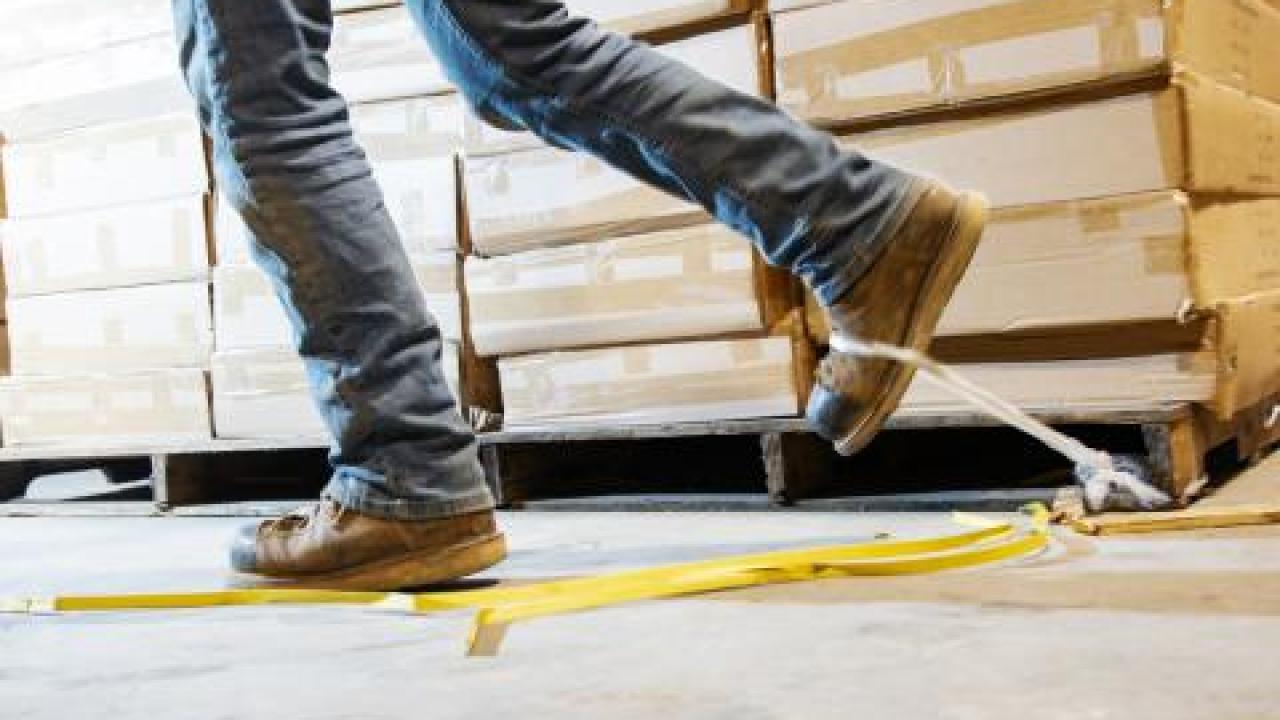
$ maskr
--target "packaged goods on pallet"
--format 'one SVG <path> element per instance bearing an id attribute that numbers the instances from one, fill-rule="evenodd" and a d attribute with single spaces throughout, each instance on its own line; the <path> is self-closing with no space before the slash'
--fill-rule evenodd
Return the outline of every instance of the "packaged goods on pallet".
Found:
<path id="1" fill-rule="evenodd" d="M 1194 74 L 1180 74 L 1169 89 L 1077 104 L 1011 111 L 974 118 L 892 129 L 857 136 L 850 141 L 886 161 L 949 181 L 955 186 L 982 190 L 998 208 L 1178 188 L 1188 191 L 1261 195 L 1280 193 L 1280 172 L 1274 160 L 1280 148 L 1280 105 L 1252 97 Z"/>
<path id="2" fill-rule="evenodd" d="M 709 216 L 700 208 L 623 174 L 591 156 L 546 148 L 488 157 L 468 158 L 464 166 L 472 248 L 475 254 L 494 256 L 612 237 L 645 233 L 706 222 Z"/>
<path id="3" fill-rule="evenodd" d="M 428 49 L 408 10 L 401 5 L 367 11 L 339 14 L 335 18 L 331 47 L 328 54 L 332 84 L 350 103 L 357 103 L 442 93 L 452 89 L 442 66 Z"/>
<path id="4" fill-rule="evenodd" d="M 649 0 L 643 4 L 623 3 L 616 0 L 565 0 L 564 4 L 570 14 L 589 18 L 615 31 L 638 34 L 677 28 L 745 12 L 753 7 L 751 0 Z M 333 7 L 336 12 L 349 12 L 375 9 L 395 5 L 398 0 L 334 0 Z"/>
<path id="5" fill-rule="evenodd" d="M 1175 65 L 1185 66 L 1252 94 L 1280 100 L 1280 50 L 1273 40 L 1280 35 L 1280 11 L 1261 0 L 1210 1 L 1174 0 L 893 0 L 873 2 L 849 1 L 809 3 L 805 8 L 773 15 L 778 103 L 807 119 L 832 126 L 882 115 L 937 109 L 965 103 L 1048 93 L 1167 75 Z"/>
<path id="6" fill-rule="evenodd" d="M 625 425 L 720 420 L 794 415 L 799 411 L 801 394 L 792 339 L 788 337 L 761 338 L 621 347 L 568 352 L 556 352 L 504 358 L 499 361 L 506 427 L 520 427 L 607 423 Z"/>
<path id="7" fill-rule="evenodd" d="M 210 437 L 210 417 L 205 372 L 199 369 L 165 369 L 103 375 L 96 374 L 46 377 L 13 377 L 0 379 L 0 416 L 3 420 L 3 441 L 6 446 L 73 445 L 84 448 L 127 445 L 140 447 L 206 440 Z"/>
<path id="8" fill-rule="evenodd" d="M 254 266 L 227 265 L 216 267 L 213 272 L 213 284 L 216 345 L 219 350 L 290 347 L 294 346 L 293 333 L 286 315 L 266 275 Z M 445 339 L 460 340 L 462 336 L 461 304 L 456 257 L 451 253 L 437 253 L 429 255 L 409 257 L 427 305 L 437 319 Z"/>
<path id="9" fill-rule="evenodd" d="M 101 373 L 171 367 L 207 367 L 213 339 L 207 282 L 189 282 L 11 298 L 6 301 L 14 375 L 72 375 L 82 373 Z"/>
<path id="10" fill-rule="evenodd" d="M 703 225 L 682 229 L 489 258 L 467 258 L 466 280 L 471 338 L 480 355 L 505 355 L 542 350 L 664 340 L 738 332 L 765 332 L 789 306 L 790 282 L 780 289 L 744 238 L 719 225 Z"/>
<path id="11" fill-rule="evenodd" d="M 213 355 L 211 376 L 213 391 L 212 400 L 215 432 L 218 437 L 235 439 L 312 438 L 321 441 L 327 439 L 327 430 L 310 394 L 303 362 L 293 350 L 266 349 L 261 350 L 218 352 Z M 459 360 L 457 346 L 446 342 L 442 359 L 443 372 L 455 398 L 459 397 Z"/>
<path id="12" fill-rule="evenodd" d="M 656 51 L 696 69 L 701 73 L 741 92 L 760 96 L 765 90 L 768 70 L 762 68 L 759 29 L 756 25 L 744 25 L 693 37 L 654 47 Z M 467 152 L 474 155 L 489 155 L 541 147 L 543 142 L 531 133 L 502 130 L 487 124 L 473 114 L 468 114 L 465 144 Z"/>
<path id="13" fill-rule="evenodd" d="M 5 43 L 0 46 L 0 71 L 46 59 L 76 54 L 173 32 L 171 0 L 113 0 L 110 4 L 97 0 L 6 0 L 0 7 L 0 27 L 5 28 Z"/>
<path id="14" fill-rule="evenodd" d="M 209 245 L 210 205 L 208 195 L 198 194 L 71 213 L 0 221 L 0 238 L 7 292 L 12 297 L 158 283 L 208 280 L 210 263 Z"/>
<path id="15" fill-rule="evenodd" d="M 942 318 L 938 335 L 975 335 L 1077 326 L 1138 324 L 1147 321 L 1177 322 L 1193 311 L 1213 310 L 1219 303 L 1280 287 L 1280 255 L 1274 249 L 1280 221 L 1280 198 L 1190 197 L 1178 191 L 1159 192 L 1008 208 L 995 212 L 971 265 Z M 818 335 L 825 336 L 820 314 L 810 313 Z"/>
<path id="16" fill-rule="evenodd" d="M 0 130 L 9 141 L 21 141 L 86 127 L 190 110 L 193 105 L 177 66 L 178 46 L 169 29 L 162 34 L 77 54 L 60 56 L 16 67 L 0 68 Z M 6 41 L 11 35 L 6 27 Z"/>
<path id="17" fill-rule="evenodd" d="M 7 208 L 10 219 L 200 194 L 209 191 L 203 136 L 194 117 L 183 114 L 106 125 L 69 132 L 36 141 L 5 144 L 1 147 Z"/>
<path id="18" fill-rule="evenodd" d="M 955 369 L 974 382 L 1025 409 L 1038 412 L 1073 411 L 1143 410 L 1182 403 L 1211 402 L 1215 392 L 1216 364 L 1211 353 L 1071 360 L 1026 363 L 1002 362 L 957 365 Z M 924 413 L 973 412 L 972 406 L 919 375 L 906 394 L 899 412 L 905 415 Z"/>

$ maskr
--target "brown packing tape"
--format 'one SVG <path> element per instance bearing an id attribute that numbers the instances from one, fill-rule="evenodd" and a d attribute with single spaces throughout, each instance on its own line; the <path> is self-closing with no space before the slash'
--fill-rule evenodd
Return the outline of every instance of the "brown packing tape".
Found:
<path id="1" fill-rule="evenodd" d="M 1097 29 L 1100 67 L 1081 68 L 1073 73 L 1085 79 L 1107 72 L 1121 72 L 1146 64 L 1138 52 L 1137 19 L 1161 16 L 1157 0 L 1074 0 L 1070 2 L 1048 2 L 1025 0 L 934 17 L 854 39 L 842 44 L 779 57 L 778 72 L 786 88 L 804 87 L 810 100 L 829 97 L 828 86 L 832 74 L 847 76 L 872 72 L 914 60 L 927 60 L 932 86 L 925 91 L 903 96 L 882 95 L 855 102 L 829 99 L 829 104 L 814 103 L 822 121 L 837 121 L 837 114 L 870 114 L 977 96 L 1004 94 L 1044 84 L 1047 80 L 1033 76 L 992 83 L 971 83 L 959 50 L 1076 27 Z"/>
<path id="2" fill-rule="evenodd" d="M 1146 275 L 1186 275 L 1188 271 L 1186 245 L 1187 239 L 1185 235 L 1152 235 L 1144 238 L 1143 242 L 1146 262 L 1145 267 Z"/>
<path id="3" fill-rule="evenodd" d="M 628 347 L 618 350 L 622 359 L 623 374 L 630 376 L 639 376 L 648 374 L 652 370 L 650 350 L 648 347 Z"/>

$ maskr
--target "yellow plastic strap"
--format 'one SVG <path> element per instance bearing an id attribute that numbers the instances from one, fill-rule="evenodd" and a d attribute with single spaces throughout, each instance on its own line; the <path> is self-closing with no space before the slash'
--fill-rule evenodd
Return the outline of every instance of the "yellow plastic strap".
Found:
<path id="1" fill-rule="evenodd" d="M 956 516 L 960 522 L 979 529 L 957 535 L 772 552 L 677 564 L 599 576 L 479 590 L 419 594 L 278 589 L 256 589 L 182 593 L 62 596 L 47 599 L 29 598 L 0 599 L 0 612 L 20 613 L 163 610 L 233 606 L 292 605 L 350 605 L 423 613 L 477 608 L 469 646 L 470 655 L 495 654 L 507 627 L 514 622 L 633 601 L 697 594 L 770 584 L 843 577 L 919 574 L 975 566 L 1015 558 L 1041 550 L 1048 545 L 1048 512 L 1037 506 L 1030 531 L 1020 534 L 1011 523 L 998 523 L 976 516 Z"/>
<path id="2" fill-rule="evenodd" d="M 916 552 L 861 553 L 852 552 L 827 555 L 820 551 L 774 555 L 783 562 L 741 562 L 750 558 L 731 558 L 721 562 L 687 564 L 597 577 L 578 582 L 570 591 L 482 608 L 475 618 L 469 642 L 469 655 L 495 654 L 507 627 L 515 622 L 635 601 L 730 590 L 763 585 L 860 576 L 887 576 L 923 574 L 983 565 L 1023 556 L 1045 549 L 1049 544 L 1048 512 L 1037 507 L 1032 528 L 1025 536 L 999 543 L 1015 531 L 1009 524 L 995 525 L 977 533 L 899 543 L 912 545 Z M 844 550 L 880 548 L 894 544 L 853 546 Z M 947 552 L 966 545 L 972 549 Z"/>

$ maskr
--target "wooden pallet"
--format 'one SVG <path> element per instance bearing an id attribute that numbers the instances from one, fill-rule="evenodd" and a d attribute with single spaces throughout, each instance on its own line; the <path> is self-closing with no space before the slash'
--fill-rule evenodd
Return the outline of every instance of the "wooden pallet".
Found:
<path id="1" fill-rule="evenodd" d="M 735 438 L 757 448 L 756 458 L 765 490 L 774 503 L 785 505 L 811 496 L 814 490 L 830 483 L 829 470 L 838 457 L 809 430 L 801 418 L 783 418 L 621 427 L 563 427 L 544 429 L 514 429 L 480 435 L 481 456 L 490 484 L 501 501 L 508 505 L 531 499 L 524 490 L 535 475 L 557 472 L 554 453 L 576 454 L 577 448 L 600 443 L 651 442 L 660 462 L 681 462 L 679 442 L 698 439 Z M 0 449 L 0 478 L 0 482 L 22 482 L 43 473 L 77 467 L 98 467 L 114 461 L 143 459 L 149 462 L 154 485 L 154 503 L 162 513 L 175 507 L 210 502 L 227 478 L 271 462 L 298 469 L 300 453 L 317 468 L 323 468 L 324 444 L 314 437 L 289 440 L 221 440 L 148 447 L 77 447 Z M 1036 413 L 1039 418 L 1055 426 L 1126 426 L 1140 430 L 1147 461 L 1158 484 L 1176 494 L 1182 495 L 1202 483 L 1206 452 L 1233 440 L 1240 458 L 1256 459 L 1280 437 L 1271 401 L 1229 423 L 1215 421 L 1189 405 L 1169 405 L 1144 408 L 1069 410 Z M 995 423 L 983 415 L 949 414 L 907 414 L 891 419 L 887 431 L 994 427 Z"/>

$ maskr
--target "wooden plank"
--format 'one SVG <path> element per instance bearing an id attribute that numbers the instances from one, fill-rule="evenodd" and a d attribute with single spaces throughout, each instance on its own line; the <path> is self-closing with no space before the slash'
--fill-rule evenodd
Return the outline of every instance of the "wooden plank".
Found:
<path id="1" fill-rule="evenodd" d="M 1083 518 L 1072 522 L 1073 528 L 1085 534 L 1098 535 L 1137 534 L 1260 525 L 1280 524 L 1280 505 L 1245 505 L 1230 507 L 1193 508 L 1170 512 L 1132 513 Z"/>

